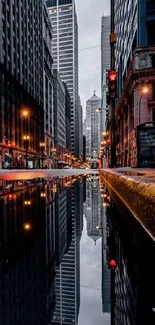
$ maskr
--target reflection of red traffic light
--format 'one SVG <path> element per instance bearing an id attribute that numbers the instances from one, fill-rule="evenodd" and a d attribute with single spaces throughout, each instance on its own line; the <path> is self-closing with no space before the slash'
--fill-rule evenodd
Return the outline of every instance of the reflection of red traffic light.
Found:
<path id="1" fill-rule="evenodd" d="M 116 260 L 112 259 L 111 259 L 108 264 L 109 265 L 109 269 L 114 270 L 117 268 L 117 264 Z"/>
<path id="2" fill-rule="evenodd" d="M 9 141 L 8 140 L 7 145 L 10 149 L 12 145 L 12 143 L 13 142 Z"/>
<path id="3" fill-rule="evenodd" d="M 10 201 L 13 197 L 12 194 L 9 194 L 8 198 Z"/>

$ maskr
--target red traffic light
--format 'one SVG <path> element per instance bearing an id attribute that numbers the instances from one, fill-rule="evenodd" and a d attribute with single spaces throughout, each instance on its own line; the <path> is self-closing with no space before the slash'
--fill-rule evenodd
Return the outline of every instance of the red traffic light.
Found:
<path id="1" fill-rule="evenodd" d="M 117 264 L 116 260 L 112 259 L 111 259 L 108 264 L 109 264 L 109 268 L 113 270 L 117 268 Z"/>
<path id="2" fill-rule="evenodd" d="M 110 71 L 108 75 L 109 79 L 111 82 L 116 81 L 117 77 L 117 72 L 115 71 Z"/>

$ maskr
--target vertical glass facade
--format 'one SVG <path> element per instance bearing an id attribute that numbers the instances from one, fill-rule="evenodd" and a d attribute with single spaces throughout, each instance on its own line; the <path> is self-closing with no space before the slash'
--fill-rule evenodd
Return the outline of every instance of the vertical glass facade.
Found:
<path id="1" fill-rule="evenodd" d="M 53 29 L 53 48 L 52 48 L 54 64 L 54 68 L 58 70 L 60 74 L 61 79 L 65 82 L 69 91 L 71 99 L 71 142 L 72 150 L 75 155 L 77 151 L 75 139 L 77 135 L 78 129 L 78 122 L 77 124 L 78 116 L 79 101 L 78 98 L 78 34 L 77 17 L 75 9 L 75 5 L 74 1 L 69 1 L 63 0 L 55 2 L 47 1 L 46 3 L 51 20 Z"/>

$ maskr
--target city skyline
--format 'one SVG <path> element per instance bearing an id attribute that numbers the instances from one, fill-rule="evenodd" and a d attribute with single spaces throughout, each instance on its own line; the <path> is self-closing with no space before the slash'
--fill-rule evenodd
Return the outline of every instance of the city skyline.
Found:
<path id="1" fill-rule="evenodd" d="M 101 18 L 103 15 L 107 16 L 110 12 L 110 1 L 102 0 L 95 0 L 95 11 L 94 8 L 94 0 L 77 0 L 76 3 L 77 12 L 79 29 L 79 86 L 80 94 L 83 110 L 83 121 L 86 115 L 86 103 L 87 99 L 91 97 L 91 95 L 95 89 L 99 97 L 101 97 L 101 37 L 100 32 Z M 96 48 L 92 48 L 83 51 L 82 49 L 92 47 L 94 46 L 99 46 Z M 93 18 L 93 25 L 92 22 L 92 16 Z"/>

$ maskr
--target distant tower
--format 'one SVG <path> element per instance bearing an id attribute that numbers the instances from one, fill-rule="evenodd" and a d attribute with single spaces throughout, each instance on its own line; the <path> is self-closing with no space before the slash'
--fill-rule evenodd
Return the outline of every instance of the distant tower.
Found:
<path id="1" fill-rule="evenodd" d="M 94 241 L 94 245 L 96 245 L 97 241 L 97 240 L 101 238 L 101 230 L 97 230 L 96 227 L 101 225 L 101 199 L 99 195 L 99 186 L 98 181 L 93 183 L 88 181 L 87 180 L 86 189 L 86 198 L 87 196 L 86 205 L 86 211 L 87 229 L 87 233 L 90 238 Z"/>
<path id="2" fill-rule="evenodd" d="M 93 96 L 89 99 L 88 100 L 86 104 L 86 120 L 85 124 L 86 144 L 86 153 L 87 159 L 90 158 L 94 160 L 98 159 L 98 154 L 100 146 L 101 136 L 101 129 L 100 125 L 101 119 L 101 111 L 100 113 L 101 105 L 101 100 L 100 98 L 96 96 L 95 89 L 94 92 Z"/>

